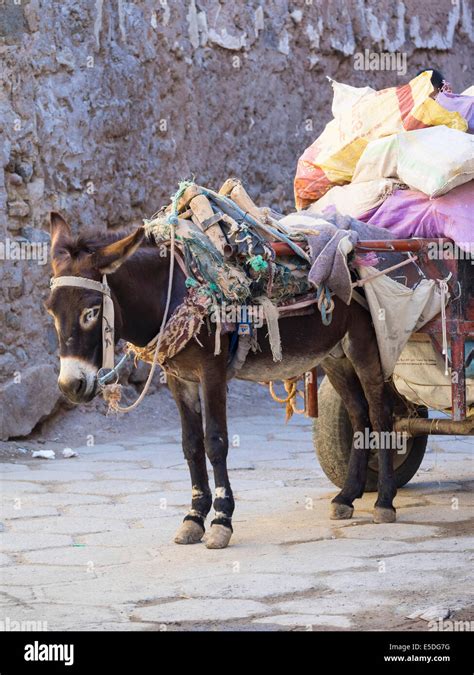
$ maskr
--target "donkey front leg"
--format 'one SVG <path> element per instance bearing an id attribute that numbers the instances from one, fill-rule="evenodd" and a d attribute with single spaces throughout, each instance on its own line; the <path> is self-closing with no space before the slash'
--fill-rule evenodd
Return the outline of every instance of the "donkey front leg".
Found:
<path id="1" fill-rule="evenodd" d="M 205 541 L 207 548 L 212 549 L 225 548 L 229 543 L 232 533 L 232 516 L 234 509 L 234 499 L 229 480 L 227 468 L 228 441 L 226 396 L 227 392 L 227 385 L 224 368 L 207 369 L 202 378 L 202 387 L 205 410 L 205 445 L 206 453 L 213 468 L 215 487 L 215 497 L 214 502 L 215 516 L 211 523 L 211 527 Z"/>
<path id="2" fill-rule="evenodd" d="M 179 544 L 191 544 L 199 542 L 205 533 L 204 522 L 212 503 L 212 497 L 209 486 L 204 445 L 203 425 L 198 384 L 182 381 L 168 375 L 168 384 L 180 413 L 182 429 L 182 441 L 183 451 L 189 467 L 192 486 L 192 506 L 175 536 L 174 541 Z"/>

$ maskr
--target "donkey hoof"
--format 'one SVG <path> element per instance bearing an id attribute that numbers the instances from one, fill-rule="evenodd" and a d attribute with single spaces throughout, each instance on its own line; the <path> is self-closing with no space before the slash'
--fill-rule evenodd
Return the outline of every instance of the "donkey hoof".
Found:
<path id="1" fill-rule="evenodd" d="M 199 524 L 194 521 L 190 520 L 185 520 L 178 529 L 174 538 L 174 542 L 178 544 L 192 544 L 200 542 L 204 534 L 204 530 Z"/>
<path id="2" fill-rule="evenodd" d="M 209 533 L 206 538 L 205 544 L 208 549 L 221 549 L 227 547 L 228 544 L 232 535 L 232 531 L 231 528 L 219 524 L 211 525 Z"/>
<path id="3" fill-rule="evenodd" d="M 379 507 L 375 507 L 374 510 L 373 522 L 377 524 L 386 523 L 391 523 L 396 521 L 396 510 L 393 508 Z"/>
<path id="4" fill-rule="evenodd" d="M 354 508 L 345 504 L 335 502 L 331 502 L 331 510 L 330 519 L 335 520 L 341 520 L 350 519 L 353 514 Z"/>

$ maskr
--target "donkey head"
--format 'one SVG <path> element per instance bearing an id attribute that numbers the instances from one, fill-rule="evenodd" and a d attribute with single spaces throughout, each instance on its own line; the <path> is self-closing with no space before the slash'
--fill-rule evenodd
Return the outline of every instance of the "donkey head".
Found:
<path id="1" fill-rule="evenodd" d="M 100 290 L 78 287 L 65 286 L 54 287 L 44 306 L 53 317 L 58 337 L 60 354 L 60 372 L 58 380 L 59 388 L 74 403 L 89 402 L 98 391 L 97 374 L 102 365 L 103 352 L 102 343 L 102 328 L 103 296 Z M 60 214 L 54 212 L 50 214 L 51 230 L 51 252 L 53 279 L 66 276 L 101 282 L 104 274 L 111 274 L 117 271 L 121 265 L 139 246 L 143 238 L 142 228 L 123 238 L 106 244 L 102 242 L 73 237 L 70 227 Z M 115 318 L 115 333 L 117 340 L 121 324 L 120 308 L 112 292 Z"/>

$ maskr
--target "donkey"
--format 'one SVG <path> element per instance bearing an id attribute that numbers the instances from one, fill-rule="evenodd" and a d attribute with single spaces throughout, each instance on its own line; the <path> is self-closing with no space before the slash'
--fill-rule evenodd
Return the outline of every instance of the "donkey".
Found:
<path id="1" fill-rule="evenodd" d="M 330 381 L 345 403 L 354 432 L 362 439 L 367 428 L 375 435 L 392 430 L 392 403 L 385 388 L 377 344 L 370 314 L 354 301 L 348 306 L 336 297 L 331 325 L 324 325 L 319 312 L 279 319 L 283 359 L 274 363 L 266 330 L 259 329 L 257 337 L 260 350 L 250 352 L 244 365 L 238 373 L 238 379 L 259 382 L 294 378 L 320 364 Z M 204 523 L 212 504 L 205 456 L 212 464 L 215 485 L 214 516 L 205 540 L 207 548 L 225 548 L 231 539 L 234 500 L 227 469 L 228 440 L 226 395 L 227 389 L 227 366 L 230 338 L 223 334 L 220 355 L 214 355 L 214 336 L 205 323 L 198 336 L 199 341 L 192 340 L 170 360 L 167 382 L 179 410 L 182 428 L 182 448 L 189 467 L 192 487 L 191 507 L 175 536 L 175 543 L 192 544 L 201 541 L 205 531 Z M 99 281 L 106 274 L 115 311 L 115 342 L 122 338 L 142 348 L 158 333 L 164 313 L 169 276 L 169 262 L 155 245 L 145 238 L 142 227 L 128 235 L 110 233 L 88 238 L 73 236 L 70 227 L 59 213 L 51 213 L 51 251 L 53 278 L 64 275 Z M 102 365 L 101 293 L 86 288 L 60 287 L 52 290 L 44 306 L 54 319 L 59 341 L 60 360 L 59 389 L 74 403 L 89 402 L 99 391 L 97 374 Z M 370 449 L 353 442 L 347 477 L 343 488 L 331 502 L 331 519 L 350 519 L 353 513 L 353 500 L 363 495 Z M 393 506 L 396 489 L 392 452 L 379 443 L 378 497 L 374 509 L 374 522 L 394 522 L 397 515 Z M 181 304 L 187 292 L 184 272 L 174 266 L 170 313 Z M 199 387 L 202 392 L 205 426 L 203 420 Z"/>

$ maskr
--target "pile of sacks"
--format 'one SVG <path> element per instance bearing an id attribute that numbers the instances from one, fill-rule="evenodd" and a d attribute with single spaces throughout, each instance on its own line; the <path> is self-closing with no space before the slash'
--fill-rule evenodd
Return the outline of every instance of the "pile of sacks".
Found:
<path id="1" fill-rule="evenodd" d="M 356 88 L 333 81 L 334 97 L 332 110 L 334 117 L 320 136 L 303 154 L 299 160 L 294 184 L 296 207 L 321 215 L 335 211 L 392 231 L 394 238 L 427 237 L 447 237 L 455 241 L 465 252 L 474 253 L 474 228 L 471 221 L 474 208 L 474 92 L 472 87 L 460 95 L 442 92 L 432 99 L 431 71 L 425 71 L 405 85 L 377 92 L 368 87 Z"/>

